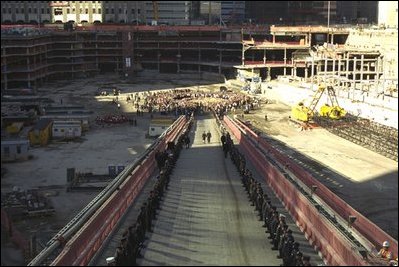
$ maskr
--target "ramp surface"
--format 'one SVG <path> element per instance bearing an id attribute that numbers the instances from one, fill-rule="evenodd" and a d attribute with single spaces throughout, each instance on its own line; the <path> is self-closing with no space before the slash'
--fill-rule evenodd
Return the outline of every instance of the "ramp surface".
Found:
<path id="1" fill-rule="evenodd" d="M 162 199 L 156 218 L 153 222 L 153 233 L 146 233 L 145 247 L 142 251 L 143 258 L 137 258 L 137 264 L 143 266 L 152 265 L 238 265 L 279 266 L 283 261 L 277 258 L 278 251 L 273 251 L 262 224 L 250 203 L 235 167 L 229 157 L 225 158 L 222 151 L 218 126 L 214 118 L 197 117 L 190 133 L 191 144 L 189 149 L 183 149 L 171 176 L 169 186 Z M 105 259 L 113 255 L 120 241 L 123 231 L 135 222 L 141 206 L 149 192 L 154 187 L 154 176 L 145 186 L 142 193 L 124 216 L 119 225 L 93 259 L 91 265 L 106 265 Z M 265 193 L 269 195 L 279 212 L 287 216 L 287 223 L 293 232 L 294 239 L 301 244 L 301 251 L 306 255 L 310 255 L 312 265 L 323 263 L 284 209 L 282 205 L 262 180 L 258 179 L 261 183 Z M 212 135 L 210 143 L 202 141 L 202 133 L 209 130 Z M 252 170 L 255 179 L 260 177 L 248 162 L 248 167 Z"/>
<path id="2" fill-rule="evenodd" d="M 225 159 L 221 147 L 217 125 L 214 119 L 201 119 L 196 121 L 190 137 L 194 144 L 188 149 L 184 149 L 181 154 L 171 178 L 169 189 L 166 193 L 154 224 L 154 232 L 146 235 L 149 239 L 143 252 L 143 258 L 136 261 L 140 265 L 272 265 L 277 266 L 281 264 L 281 260 L 277 259 L 277 251 L 271 250 L 271 245 L 254 210 L 241 183 L 239 174 L 229 158 Z M 204 144 L 202 140 L 202 132 L 210 130 L 212 135 L 211 142 Z"/>

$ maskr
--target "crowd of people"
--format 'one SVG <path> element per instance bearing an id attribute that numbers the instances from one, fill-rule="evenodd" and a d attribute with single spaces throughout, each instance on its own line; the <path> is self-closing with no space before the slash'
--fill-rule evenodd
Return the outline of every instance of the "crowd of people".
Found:
<path id="1" fill-rule="evenodd" d="M 168 188 L 171 173 L 179 156 L 181 150 L 186 141 L 189 130 L 189 127 L 184 134 L 180 136 L 176 143 L 172 142 L 168 142 L 166 149 L 163 151 L 157 151 L 155 154 L 155 159 L 159 169 L 159 174 L 153 187 L 149 194 L 147 200 L 142 205 L 138 216 L 136 222 L 131 225 L 125 231 L 113 257 L 107 258 L 107 264 L 110 266 L 133 266 L 137 265 L 136 259 L 142 256 L 140 251 L 144 246 L 145 236 L 146 232 L 153 232 L 152 222 L 156 219 L 156 212 L 159 208 L 161 199 L 164 193 Z"/>
<path id="2" fill-rule="evenodd" d="M 282 259 L 283 263 L 282 266 L 311 266 L 310 261 L 310 257 L 299 251 L 300 244 L 293 239 L 292 232 L 287 225 L 284 214 L 279 214 L 276 207 L 272 203 L 268 195 L 264 193 L 261 184 L 252 176 L 252 172 L 246 167 L 246 162 L 245 158 L 234 145 L 232 140 L 228 132 L 226 133 L 223 132 L 221 138 L 222 146 L 225 157 L 230 153 L 231 158 L 242 178 L 241 179 L 243 185 L 247 193 L 252 206 L 254 206 L 259 215 L 260 220 L 264 222 L 263 227 L 267 227 L 265 233 L 269 233 L 270 243 L 273 245 L 272 250 L 278 250 L 278 258 Z"/>
<path id="3" fill-rule="evenodd" d="M 174 89 L 169 90 L 150 92 L 141 92 L 131 93 L 126 96 L 126 103 L 131 104 L 136 111 L 136 116 L 130 117 L 121 113 L 117 114 L 109 114 L 102 116 L 98 116 L 95 120 L 98 125 L 103 125 L 118 124 L 128 122 L 132 125 L 137 126 L 137 118 L 144 116 L 144 112 L 148 112 L 152 119 L 156 112 L 162 115 L 176 116 L 185 115 L 188 117 L 192 114 L 199 115 L 209 111 L 214 111 L 220 118 L 229 112 L 236 113 L 237 110 L 241 110 L 243 113 L 247 113 L 251 110 L 260 106 L 258 100 L 239 92 L 228 92 L 224 91 L 216 92 L 207 92 L 190 89 Z M 114 91 L 114 97 L 111 103 L 117 105 L 118 110 L 122 109 L 120 104 L 121 98 L 120 91 Z"/>
<path id="4" fill-rule="evenodd" d="M 126 115 L 122 114 L 114 115 L 116 114 L 109 114 L 107 115 L 101 116 L 97 116 L 95 120 L 97 124 L 115 124 L 124 123 L 129 121 L 129 119 Z"/>
<path id="5" fill-rule="evenodd" d="M 129 94 L 126 99 L 126 102 L 131 103 L 136 110 L 141 112 L 146 111 L 149 113 L 158 112 L 165 115 L 189 115 L 192 113 L 198 113 L 215 109 L 218 114 L 230 112 L 234 113 L 237 109 L 241 109 L 245 112 L 260 106 L 258 100 L 246 95 L 242 93 L 230 92 L 206 92 L 189 89 L 173 89 L 175 90 L 170 90 L 154 92 L 142 92 Z"/>

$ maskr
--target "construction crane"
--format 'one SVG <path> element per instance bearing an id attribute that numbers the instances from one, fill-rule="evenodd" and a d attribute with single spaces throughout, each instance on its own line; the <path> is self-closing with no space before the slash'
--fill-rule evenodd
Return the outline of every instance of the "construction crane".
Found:
<path id="1" fill-rule="evenodd" d="M 155 26 L 158 22 L 159 17 L 158 10 L 158 2 L 156 1 L 152 1 L 153 5 L 154 18 L 155 24 Z"/>
<path id="2" fill-rule="evenodd" d="M 322 96 L 325 91 L 327 91 L 328 97 L 331 103 L 331 105 L 327 103 L 321 106 L 319 114 L 320 116 L 336 120 L 342 118 L 346 115 L 346 111 L 341 107 L 339 106 L 337 98 L 333 87 L 331 86 L 320 85 L 315 93 L 309 106 L 305 106 L 303 102 L 298 103 L 296 106 L 292 107 L 291 114 L 291 118 L 303 122 L 308 122 L 313 119 L 315 109 Z"/>

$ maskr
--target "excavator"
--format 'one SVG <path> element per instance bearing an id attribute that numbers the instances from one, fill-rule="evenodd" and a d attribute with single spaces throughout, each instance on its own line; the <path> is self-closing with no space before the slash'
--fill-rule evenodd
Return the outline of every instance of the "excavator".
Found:
<path id="1" fill-rule="evenodd" d="M 318 89 L 315 93 L 309 106 L 305 106 L 303 102 L 298 103 L 296 106 L 292 107 L 291 114 L 291 118 L 298 121 L 303 122 L 308 122 L 312 120 L 315 114 L 314 112 L 317 105 L 324 92 L 327 91 L 328 97 L 331 103 L 331 106 L 327 103 L 320 107 L 319 116 L 324 117 L 335 120 L 338 120 L 346 116 L 346 111 L 341 107 L 338 104 L 337 98 L 333 86 L 326 86 L 322 83 L 318 88 Z"/>

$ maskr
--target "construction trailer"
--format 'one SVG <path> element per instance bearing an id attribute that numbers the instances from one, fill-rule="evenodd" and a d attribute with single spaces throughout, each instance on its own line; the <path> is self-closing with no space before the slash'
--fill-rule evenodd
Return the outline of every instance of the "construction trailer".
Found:
<path id="1" fill-rule="evenodd" d="M 80 121 L 54 121 L 52 128 L 52 132 L 53 138 L 58 139 L 73 139 L 81 136 L 82 134 L 82 127 Z"/>
<path id="2" fill-rule="evenodd" d="M 9 140 L 2 140 L 1 143 L 1 162 L 7 162 L 19 160 L 28 160 L 29 140 L 23 139 L 11 139 Z"/>
<path id="3" fill-rule="evenodd" d="M 80 121 L 82 129 L 82 131 L 86 131 L 89 130 L 89 116 L 87 115 L 64 115 L 66 114 L 59 115 L 53 114 L 55 115 L 46 115 L 39 117 L 43 119 L 46 118 L 51 119 L 54 121 Z"/>

